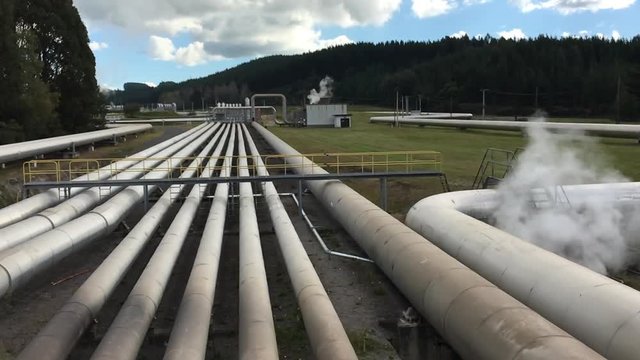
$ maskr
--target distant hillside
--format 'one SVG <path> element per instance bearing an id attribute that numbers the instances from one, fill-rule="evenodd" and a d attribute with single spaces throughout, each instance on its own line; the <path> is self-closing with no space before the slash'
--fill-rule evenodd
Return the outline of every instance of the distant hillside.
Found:
<path id="1" fill-rule="evenodd" d="M 640 35 L 628 40 L 615 41 L 598 38 L 570 38 L 558 39 L 541 36 L 536 39 L 517 41 L 487 37 L 481 39 L 447 38 L 434 42 L 390 42 L 378 44 L 362 43 L 330 48 L 311 53 L 289 56 L 271 56 L 255 60 L 209 76 L 178 83 L 162 83 L 154 89 L 142 84 L 125 84 L 125 90 L 112 93 L 109 100 L 119 103 L 177 103 L 179 108 L 201 107 L 203 102 L 208 105 L 220 102 L 243 102 L 244 98 L 258 92 L 283 92 L 291 104 L 301 104 L 310 90 L 317 87 L 320 80 L 327 74 L 334 79 L 334 101 L 353 103 L 391 106 L 395 104 L 396 90 L 402 95 L 411 95 L 411 106 L 416 108 L 419 94 L 425 110 L 481 112 L 482 89 L 487 89 L 487 112 L 501 115 L 530 114 L 538 107 L 554 115 L 579 116 L 605 116 L 616 117 L 619 111 L 622 119 L 639 119 L 640 110 Z"/>

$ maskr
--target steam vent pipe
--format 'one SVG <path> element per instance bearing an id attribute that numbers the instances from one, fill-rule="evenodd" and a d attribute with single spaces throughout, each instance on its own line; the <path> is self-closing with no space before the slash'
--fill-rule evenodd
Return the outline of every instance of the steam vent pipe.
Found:
<path id="1" fill-rule="evenodd" d="M 466 129 L 502 130 L 507 131 L 526 131 L 527 128 L 539 126 L 552 131 L 579 131 L 598 136 L 640 139 L 640 125 L 601 124 L 591 123 L 573 123 L 539 122 L 501 121 L 485 120 L 467 120 L 445 119 L 434 119 L 417 116 L 408 116 L 396 118 L 392 116 L 370 117 L 370 123 L 393 123 L 396 121 L 401 124 L 416 125 L 425 125 L 443 127 L 450 127 Z"/>
<path id="2" fill-rule="evenodd" d="M 434 195 L 418 202 L 410 210 L 406 218 L 407 225 L 482 276 L 609 359 L 637 359 L 640 355 L 640 292 L 561 257 L 474 218 L 466 214 L 487 215 L 498 199 L 495 190 L 472 190 Z M 613 195 L 618 203 L 622 204 L 637 199 L 640 192 L 640 183 L 562 186 L 568 199 L 603 194 Z"/>
<path id="3" fill-rule="evenodd" d="M 600 355 L 484 279 L 356 192 L 338 180 L 306 181 L 307 186 L 332 215 L 347 231 L 424 317 L 464 359 L 603 359 Z M 297 168 L 299 173 L 321 173 L 325 171 L 300 155 L 297 151 L 255 122 L 253 126 L 279 154 L 296 155 L 286 160 Z"/>
<path id="4" fill-rule="evenodd" d="M 262 190 L 268 205 L 270 214 L 289 276 L 294 289 L 315 358 L 319 360 L 338 360 L 357 359 L 357 356 L 334 308 L 313 266 L 273 183 L 269 182 L 261 182 Z M 268 176 L 269 174 L 252 139 L 245 125 L 241 124 L 242 128 L 246 134 L 254 165 L 259 176 Z"/>

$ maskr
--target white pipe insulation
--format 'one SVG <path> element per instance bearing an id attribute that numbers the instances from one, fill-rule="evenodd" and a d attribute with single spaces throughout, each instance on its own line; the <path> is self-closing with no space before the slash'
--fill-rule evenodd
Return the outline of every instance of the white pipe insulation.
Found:
<path id="1" fill-rule="evenodd" d="M 406 217 L 407 225 L 488 280 L 609 359 L 637 359 L 640 351 L 640 292 L 543 249 L 470 216 L 487 217 L 499 200 L 494 190 L 475 190 L 439 194 L 421 200 L 412 207 Z M 569 201 L 587 196 L 602 197 L 602 201 L 614 201 L 621 205 L 640 201 L 640 183 L 624 183 L 620 184 L 607 184 L 562 186 Z"/>
<path id="2" fill-rule="evenodd" d="M 197 183 L 191 190 L 138 280 L 115 318 L 91 358 L 103 360 L 110 359 L 115 360 L 136 359 L 138 352 L 159 305 L 175 265 L 201 201 L 205 194 L 206 186 L 201 188 Z M 229 127 L 225 126 L 224 133 L 210 160 L 204 168 L 200 177 L 205 178 L 212 176 L 220 154 L 227 140 Z"/>
<path id="3" fill-rule="evenodd" d="M 212 311 L 223 240 L 230 183 L 218 183 L 215 192 L 214 196 L 188 282 L 175 319 L 164 357 L 165 360 L 200 359 L 205 358 Z M 235 141 L 235 127 L 232 127 L 229 142 L 219 177 L 224 178 L 231 176 L 232 165 Z"/>
<path id="4" fill-rule="evenodd" d="M 285 208 L 280 199 L 280 195 L 272 182 L 262 182 L 261 185 L 263 194 L 268 204 L 270 215 L 278 240 L 279 245 L 296 297 L 315 358 L 319 360 L 337 360 L 358 359 L 340 320 L 324 288 Z M 252 156 L 253 163 L 259 176 L 269 176 L 264 163 L 245 125 L 241 125 L 246 136 Z"/>
<path id="5" fill-rule="evenodd" d="M 424 317 L 464 359 L 602 359 L 601 356 L 521 303 L 517 301 L 484 279 L 356 192 L 337 180 L 314 181 L 305 182 L 315 196 L 347 231 Z M 279 154 L 294 155 L 287 159 L 301 173 L 322 173 L 326 171 L 302 156 L 294 149 L 254 121 L 253 126 Z"/>
<path id="6" fill-rule="evenodd" d="M 5 207 L 0 210 L 0 228 L 4 227 L 24 219 L 42 210 L 55 205 L 64 200 L 64 197 L 60 189 L 54 188 L 32 196 L 14 204 Z M 186 137 L 202 129 L 205 125 L 203 124 L 151 147 L 141 151 L 124 159 L 105 166 L 88 174 L 73 179 L 73 181 L 85 181 L 102 180 L 111 176 L 114 171 L 123 171 L 136 164 L 142 158 L 150 157 L 162 150 L 180 141 Z M 70 188 L 69 195 L 72 196 L 83 191 L 83 188 Z"/>
<path id="7" fill-rule="evenodd" d="M 239 226 L 240 230 L 239 241 L 239 305 L 238 309 L 239 317 L 238 323 L 239 333 L 239 360 L 246 360 L 260 359 L 265 360 L 278 360 L 278 351 L 267 280 L 254 202 L 252 186 L 250 182 L 241 182 L 239 186 L 239 205 L 240 211 Z M 239 176 L 246 177 L 250 176 L 242 131 L 238 131 L 239 146 L 238 169 Z"/>
<path id="8" fill-rule="evenodd" d="M 591 123 L 565 123 L 549 122 L 507 121 L 479 120 L 433 119 L 416 116 L 409 116 L 396 118 L 388 116 L 370 118 L 370 123 L 387 123 L 391 124 L 397 121 L 398 123 L 403 124 L 425 126 L 451 127 L 463 129 L 482 129 L 495 130 L 516 131 L 523 132 L 532 127 L 539 127 L 554 131 L 574 131 L 583 132 L 592 135 L 611 137 L 629 138 L 640 139 L 640 125 L 603 124 Z"/>
<path id="9" fill-rule="evenodd" d="M 55 151 L 62 150 L 76 146 L 84 145 L 111 138 L 146 131 L 153 127 L 149 124 L 140 124 L 138 125 L 122 126 L 114 128 L 82 133 L 16 143 L 4 145 L 0 145 L 0 163 L 5 163 L 11 161 L 22 159 Z"/>
<path id="10" fill-rule="evenodd" d="M 101 185 L 88 189 L 70 198 L 54 207 L 45 210 L 31 217 L 0 229 L 0 259 L 2 255 L 2 251 L 12 247 L 63 224 L 73 219 L 118 193 L 125 186 L 115 186 L 109 187 L 109 194 L 105 197 Z M 116 174 L 105 180 L 111 179 L 124 180 L 136 179 L 159 164 L 195 139 L 205 130 L 201 129 L 178 142 L 154 154 L 153 158 L 145 160 L 131 160 L 137 164 L 130 167 L 125 171 Z"/>
<path id="11" fill-rule="evenodd" d="M 269 214 L 278 238 L 278 242 L 297 300 L 314 356 L 319 360 L 345 360 L 358 358 L 326 291 L 319 278 L 288 214 L 275 187 L 272 182 L 261 182 L 262 191 L 269 207 Z M 256 167 L 259 176 L 270 176 L 258 151 L 245 125 L 242 124 L 252 155 L 253 163 Z"/>
<path id="12" fill-rule="evenodd" d="M 10 249 L 11 254 L 0 260 L 0 297 L 22 285 L 34 275 L 90 242 L 111 232 L 144 196 L 144 186 L 129 186 L 109 200 L 88 213 L 58 227 L 40 235 L 27 242 Z M 166 177 L 172 171 L 171 167 L 177 167 L 180 159 L 186 158 L 202 145 L 210 137 L 214 130 L 209 128 L 207 132 L 192 142 L 158 167 L 163 170 L 153 170 L 145 175 L 143 179 L 160 179 Z M 155 190 L 155 185 L 148 185 L 149 191 Z"/>
<path id="13" fill-rule="evenodd" d="M 127 235 L 63 306 L 29 344 L 22 350 L 17 359 L 22 360 L 65 360 L 81 336 L 98 314 L 115 289 L 149 241 L 174 202 L 185 187 L 183 184 L 174 184 L 172 189 L 167 191 L 156 201 L 154 205 L 138 222 Z M 222 131 L 218 131 L 212 140 L 189 165 L 179 178 L 192 178 L 201 165 L 204 159 L 211 151 Z"/>

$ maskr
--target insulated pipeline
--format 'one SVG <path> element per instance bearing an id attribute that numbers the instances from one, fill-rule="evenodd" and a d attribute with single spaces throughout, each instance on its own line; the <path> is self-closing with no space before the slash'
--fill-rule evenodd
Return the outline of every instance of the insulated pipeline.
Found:
<path id="1" fill-rule="evenodd" d="M 254 204 L 252 185 L 248 182 L 239 183 L 240 191 L 240 202 L 239 273 L 239 359 L 244 360 L 263 359 L 261 360 L 278 359 L 278 351 L 270 300 L 258 225 Z M 248 165 L 243 135 L 239 130 L 239 153 L 238 164 L 239 176 L 249 176 Z"/>
<path id="2" fill-rule="evenodd" d="M 609 359 L 636 359 L 640 353 L 640 292 L 620 283 L 467 215 L 483 216 L 491 215 L 490 209 L 499 202 L 496 190 L 474 190 L 440 194 L 423 199 L 411 207 L 406 218 L 407 225 L 427 238 L 448 253 L 490 281 Z M 562 186 L 569 201 L 589 197 L 602 201 L 615 201 L 620 204 L 632 202 L 637 204 L 640 191 L 640 183 Z"/>
<path id="3" fill-rule="evenodd" d="M 401 124 L 460 128 L 512 131 L 525 131 L 529 128 L 541 127 L 553 131 L 577 131 L 599 136 L 640 139 L 640 125 L 601 124 L 591 123 L 573 123 L 510 121 L 478 120 L 433 119 L 416 116 L 409 116 L 397 118 L 387 116 L 385 117 L 374 117 L 370 118 L 370 123 L 392 123 L 396 122 Z"/>
<path id="4" fill-rule="evenodd" d="M 138 280 L 110 327 L 90 359 L 115 359 L 113 360 L 135 359 L 160 302 L 195 215 L 205 192 L 204 188 L 194 185 Z M 216 147 L 213 155 L 203 170 L 201 177 L 206 178 L 212 176 L 216 164 L 228 137 L 228 127 L 226 126 L 221 140 Z"/>
<path id="5" fill-rule="evenodd" d="M 166 191 L 154 205 L 82 285 L 20 354 L 18 359 L 46 360 L 65 359 L 71 351 L 73 347 L 109 298 L 132 264 L 152 237 L 163 218 L 177 198 L 176 194 L 180 194 L 185 186 L 181 184 L 176 184 L 172 190 Z M 214 138 L 200 153 L 180 176 L 180 178 L 188 178 L 193 177 L 197 169 L 202 165 L 203 157 L 208 155 L 222 132 L 219 131 Z"/>
<path id="6" fill-rule="evenodd" d="M 358 359 L 336 312 L 291 221 L 276 189 L 272 182 L 261 182 L 262 190 L 268 204 L 271 219 L 275 229 L 279 244 L 287 269 L 303 318 L 306 330 L 316 359 L 321 360 L 327 360 Z M 269 175 L 257 149 L 246 127 L 242 124 L 252 155 L 253 162 L 259 176 Z"/>
<path id="7" fill-rule="evenodd" d="M 90 242 L 111 232 L 144 196 L 144 186 L 130 186 L 88 213 L 34 238 L 30 241 L 19 245 L 11 249 L 11 254 L 4 258 L 0 259 L 0 297 L 23 284 L 34 275 Z M 213 133 L 214 129 L 208 129 L 207 132 L 178 152 L 170 159 L 157 167 L 163 170 L 153 170 L 145 175 L 143 179 L 159 179 L 167 177 L 172 167 L 177 167 L 180 160 L 186 158 L 200 147 Z M 148 189 L 153 190 L 155 186 L 150 185 Z"/>
<path id="8" fill-rule="evenodd" d="M 114 128 L 50 138 L 29 141 L 4 145 L 0 145 L 0 163 L 22 159 L 32 156 L 39 155 L 80 145 L 88 144 L 99 141 L 109 139 L 113 137 L 126 135 L 146 131 L 153 127 L 149 124 L 134 125 L 122 126 Z"/>
<path id="9" fill-rule="evenodd" d="M 227 201 L 229 190 L 229 183 L 218 183 L 194 263 L 174 324 L 164 357 L 165 360 L 200 359 L 205 359 L 212 310 L 218 273 L 226 217 Z M 235 126 L 231 131 L 229 142 L 220 174 L 221 179 L 231 175 L 232 157 L 234 153 L 235 138 Z"/>
<path id="10" fill-rule="evenodd" d="M 517 301 L 475 273 L 359 194 L 338 180 L 306 181 L 307 186 L 332 215 L 347 231 L 424 317 L 449 343 L 464 359 L 602 359 L 601 356 L 521 303 Z M 286 160 L 303 172 L 325 172 L 257 123 L 253 123 L 254 127 L 278 153 L 293 156 Z"/>
<path id="11" fill-rule="evenodd" d="M 114 195 L 125 187 L 119 186 L 110 187 L 109 196 L 103 196 L 101 186 L 96 186 L 80 193 L 68 199 L 55 207 L 47 209 L 31 217 L 0 229 L 0 252 L 23 242 L 63 224 L 73 219 Z M 128 180 L 138 178 L 159 164 L 195 139 L 205 131 L 204 127 L 178 142 L 154 154 L 153 159 L 137 161 L 136 165 L 129 167 L 126 171 L 116 174 L 108 179 Z"/>
<path id="12" fill-rule="evenodd" d="M 26 218 L 42 210 L 60 203 L 64 198 L 61 189 L 50 189 L 39 194 L 34 195 L 19 202 L 0 209 L 0 228 L 4 227 Z M 139 162 L 139 159 L 149 157 L 204 128 L 205 124 L 196 127 L 165 141 L 117 162 L 105 166 L 88 174 L 73 179 L 73 181 L 98 180 L 102 180 L 111 176 L 114 171 L 123 171 Z M 72 196 L 85 190 L 83 188 L 69 188 L 69 195 Z"/>

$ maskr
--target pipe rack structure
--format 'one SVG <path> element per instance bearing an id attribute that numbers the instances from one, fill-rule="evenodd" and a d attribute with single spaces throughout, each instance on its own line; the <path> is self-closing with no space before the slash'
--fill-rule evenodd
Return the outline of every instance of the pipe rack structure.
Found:
<path id="1" fill-rule="evenodd" d="M 353 348 L 338 316 L 291 221 L 276 189 L 272 182 L 262 182 L 261 186 L 263 194 L 267 202 L 271 219 L 274 226 L 281 252 L 301 311 L 308 337 L 316 359 L 325 360 L 356 360 L 357 356 Z M 264 163 L 245 125 L 241 125 L 246 136 L 252 156 L 253 163 L 257 170 L 258 175 L 265 176 L 269 175 Z"/>
<path id="2" fill-rule="evenodd" d="M 0 260 L 0 297 L 27 282 L 32 276 L 57 262 L 74 251 L 96 239 L 111 232 L 143 197 L 146 190 L 144 186 L 130 186 L 88 213 L 36 237 L 11 249 L 11 254 Z M 215 130 L 207 126 L 205 133 L 174 155 L 173 160 L 185 159 L 203 144 Z M 160 179 L 168 176 L 171 168 L 179 166 L 178 161 L 170 161 L 171 159 L 164 162 L 158 166 L 159 170 L 153 170 L 145 175 L 143 179 Z M 156 186 L 149 186 L 148 190 L 153 191 Z"/>
<path id="3" fill-rule="evenodd" d="M 406 217 L 407 225 L 430 240 L 442 249 L 508 293 L 609 359 L 627 360 L 637 358 L 640 353 L 640 292 L 620 283 L 469 216 L 488 217 L 498 201 L 496 190 L 474 190 L 439 194 L 421 200 L 412 207 Z M 587 196 L 609 198 L 621 205 L 638 202 L 640 198 L 640 183 L 562 186 L 569 201 Z"/>
<path id="4" fill-rule="evenodd" d="M 79 339 L 99 313 L 118 285 L 154 234 L 173 203 L 179 198 L 175 194 L 181 194 L 185 186 L 177 183 L 171 190 L 165 192 L 127 235 L 63 306 L 20 354 L 18 359 L 25 360 L 61 360 L 67 357 Z M 189 165 L 179 177 L 186 178 L 193 177 L 203 161 L 202 157 L 210 153 L 218 138 L 222 134 L 220 130 L 212 140 Z"/>
<path id="5" fill-rule="evenodd" d="M 476 120 L 436 119 L 425 118 L 420 116 L 408 116 L 395 118 L 391 116 L 370 117 L 370 123 L 387 123 L 392 124 L 396 122 L 400 124 L 427 126 L 450 127 L 465 129 L 475 129 L 498 130 L 523 132 L 532 127 L 541 127 L 553 131 L 576 131 L 598 136 L 626 138 L 640 139 L 640 125 L 601 124 L 591 123 L 568 123 L 546 122 L 510 121 Z"/>
<path id="6" fill-rule="evenodd" d="M 23 159 L 56 151 L 92 143 L 117 137 L 147 131 L 153 127 L 149 124 L 138 124 L 140 125 L 121 126 L 112 128 L 83 133 L 29 141 L 4 145 L 0 145 L 0 163 L 4 163 L 16 160 Z"/>
<path id="7" fill-rule="evenodd" d="M 194 185 L 151 258 L 107 332 L 90 359 L 110 359 L 115 360 L 136 359 L 139 350 L 168 283 L 170 276 L 177 260 L 206 189 L 199 186 Z M 225 126 L 223 135 L 215 150 L 213 155 L 203 170 L 201 177 L 205 178 L 213 175 L 216 164 L 224 146 L 228 139 L 229 127 Z"/>
<path id="8" fill-rule="evenodd" d="M 14 204 L 5 207 L 0 210 L 0 228 L 7 226 L 24 219 L 42 210 L 55 205 L 64 200 L 64 196 L 58 188 L 48 190 L 32 196 Z M 150 157 L 156 154 L 160 151 L 178 142 L 196 132 L 201 130 L 205 125 L 203 124 L 151 147 L 137 153 L 115 163 L 107 165 L 88 174 L 77 177 L 72 181 L 98 180 L 102 180 L 111 176 L 114 170 L 123 171 L 138 163 L 138 159 Z M 72 196 L 85 190 L 80 188 L 70 188 L 68 196 Z"/>
<path id="9" fill-rule="evenodd" d="M 73 219 L 118 193 L 124 188 L 120 186 L 109 187 L 109 196 L 103 196 L 103 187 L 98 186 L 87 189 L 56 206 L 45 210 L 31 217 L 0 229 L 0 252 L 23 242 L 63 224 Z M 127 170 L 109 177 L 114 180 L 123 180 L 139 178 L 144 175 L 146 171 L 151 170 L 156 166 L 198 137 L 203 130 L 201 129 L 184 138 L 180 141 L 154 154 L 154 158 L 131 160 L 135 165 L 127 166 Z"/>
<path id="10" fill-rule="evenodd" d="M 600 355 L 487 281 L 357 193 L 339 181 L 306 181 L 307 186 L 332 215 L 339 222 L 415 307 L 464 359 L 603 359 Z M 302 156 L 298 152 L 254 121 L 253 126 L 279 154 L 295 155 L 288 159 L 301 173 L 325 171 Z"/>

